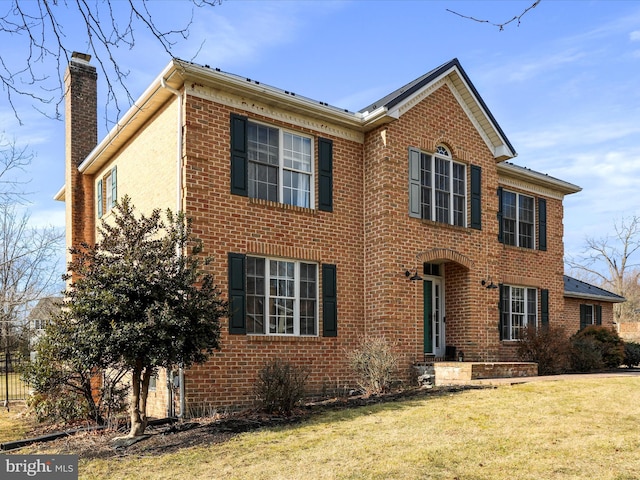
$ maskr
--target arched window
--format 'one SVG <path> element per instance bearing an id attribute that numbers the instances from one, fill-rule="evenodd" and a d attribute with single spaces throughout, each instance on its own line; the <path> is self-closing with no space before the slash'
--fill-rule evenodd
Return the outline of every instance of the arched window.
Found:
<path id="1" fill-rule="evenodd" d="M 425 153 L 420 153 L 421 173 L 421 218 L 461 226 L 466 226 L 466 166 L 453 161 L 449 150 L 443 145 L 438 145 L 433 155 Z"/>

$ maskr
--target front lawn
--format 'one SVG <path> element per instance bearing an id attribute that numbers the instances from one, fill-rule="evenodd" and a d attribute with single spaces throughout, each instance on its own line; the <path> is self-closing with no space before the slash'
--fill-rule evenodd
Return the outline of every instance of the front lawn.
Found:
<path id="1" fill-rule="evenodd" d="M 161 455 L 115 457 L 104 460 L 80 460 L 80 478 L 95 479 L 211 479 L 215 478 L 234 479 L 479 479 L 640 479 L 640 377 L 600 378 L 531 383 L 435 396 L 323 413 L 302 424 L 241 434 L 224 443 L 192 447 Z M 44 444 L 37 451 L 56 453 Z"/>

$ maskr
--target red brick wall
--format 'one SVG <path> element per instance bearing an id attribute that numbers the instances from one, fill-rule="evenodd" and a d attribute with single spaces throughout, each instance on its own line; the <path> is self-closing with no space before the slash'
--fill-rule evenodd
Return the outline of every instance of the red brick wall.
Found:
<path id="1" fill-rule="evenodd" d="M 408 364 L 422 357 L 422 333 L 423 329 L 422 290 L 407 280 L 403 273 L 407 269 L 420 268 L 423 261 L 445 262 L 447 341 L 465 352 L 465 359 L 477 361 L 499 361 L 516 360 L 513 342 L 499 341 L 498 289 L 489 290 L 481 286 L 481 280 L 490 277 L 497 283 L 508 283 L 549 289 L 551 318 L 560 320 L 564 308 L 562 274 L 562 205 L 560 200 L 547 198 L 548 222 L 548 251 L 543 251 L 504 246 L 497 241 L 498 225 L 496 218 L 498 209 L 497 188 L 499 184 L 495 159 L 449 89 L 443 86 L 403 115 L 395 122 L 380 128 L 367 136 L 365 147 L 365 207 L 367 215 L 365 222 L 365 277 L 367 281 L 365 288 L 367 331 L 387 332 L 405 345 L 403 363 Z M 458 227 L 408 217 L 408 146 L 432 152 L 437 144 L 443 144 L 449 148 L 455 160 L 467 164 L 467 181 L 471 164 L 482 167 L 482 231 Z"/>
<path id="2" fill-rule="evenodd" d="M 412 363 L 423 360 L 423 284 L 409 281 L 403 272 L 417 268 L 420 274 L 424 262 L 443 263 L 447 330 L 446 343 L 464 351 L 466 361 L 506 361 L 515 359 L 514 343 L 499 341 L 498 290 L 482 287 L 481 280 L 550 289 L 550 321 L 563 322 L 562 201 L 547 197 L 547 252 L 505 246 L 497 242 L 498 178 L 495 158 L 447 86 L 443 86 L 392 122 L 364 135 L 364 144 L 357 141 L 360 132 L 345 134 L 332 126 L 306 121 L 292 114 L 272 114 L 265 107 L 229 102 L 230 106 L 188 94 L 185 102 L 183 207 L 193 222 L 193 232 L 204 241 L 204 254 L 214 258 L 210 268 L 226 298 L 228 275 L 227 256 L 229 252 L 333 264 L 338 268 L 338 337 L 323 338 L 320 320 L 318 337 L 283 337 L 229 334 L 227 320 L 223 320 L 221 347 L 208 362 L 185 371 L 187 409 L 248 405 L 254 401 L 253 389 L 259 369 L 268 361 L 279 358 L 310 368 L 309 387 L 312 393 L 328 392 L 354 385 L 354 379 L 347 365 L 346 352 L 354 348 L 364 335 L 383 335 L 395 342 L 401 358 L 398 378 L 409 381 Z M 288 206 L 230 194 L 230 113 L 244 114 L 253 119 L 313 136 L 333 139 L 334 212 Z M 482 230 L 447 225 L 408 217 L 408 146 L 432 152 L 440 142 L 449 148 L 455 160 L 467 164 L 467 192 L 469 188 L 471 164 L 482 167 Z M 468 198 L 467 217 L 471 214 Z"/>
<path id="3" fill-rule="evenodd" d="M 580 305 L 582 304 L 595 305 L 593 306 L 600 305 L 602 308 L 602 325 L 607 326 L 614 327 L 613 303 L 607 302 L 601 302 L 583 299 L 565 298 L 564 323 L 565 328 L 568 335 L 574 335 L 580 328 Z"/>
<path id="4" fill-rule="evenodd" d="M 227 294 L 227 256 L 229 252 L 279 257 L 336 265 L 338 278 L 338 338 L 229 335 L 226 319 L 222 327 L 221 349 L 205 364 L 188 370 L 185 375 L 186 400 L 189 404 L 246 405 L 253 401 L 252 390 L 259 370 L 266 362 L 279 358 L 310 368 L 309 386 L 311 391 L 326 391 L 354 383 L 343 355 L 364 333 L 363 291 L 364 285 L 362 272 L 363 254 L 362 148 L 360 144 L 312 130 L 249 114 L 250 118 L 276 126 L 292 129 L 314 137 L 322 136 L 333 140 L 334 210 L 330 212 L 292 207 L 230 194 L 230 137 L 229 126 L 231 109 L 197 97 L 188 97 L 186 102 L 185 179 L 185 209 L 193 221 L 193 232 L 204 241 L 205 253 L 214 258 L 212 268 L 217 285 Z M 320 302 L 320 320 L 323 314 Z"/>

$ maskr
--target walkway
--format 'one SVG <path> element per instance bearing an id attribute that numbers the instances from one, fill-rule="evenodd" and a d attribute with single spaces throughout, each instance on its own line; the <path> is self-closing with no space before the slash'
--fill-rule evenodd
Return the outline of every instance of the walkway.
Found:
<path id="1" fill-rule="evenodd" d="M 640 377 L 640 369 L 621 369 L 611 372 L 576 374 L 569 374 L 542 376 L 524 377 L 498 378 L 471 380 L 471 385 L 509 385 L 533 382 L 546 381 L 574 380 L 594 378 L 629 377 Z"/>

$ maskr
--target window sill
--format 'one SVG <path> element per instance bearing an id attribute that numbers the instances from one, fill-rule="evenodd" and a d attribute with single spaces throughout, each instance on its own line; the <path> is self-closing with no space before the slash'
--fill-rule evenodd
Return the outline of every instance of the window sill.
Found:
<path id="1" fill-rule="evenodd" d="M 522 247 L 513 245 L 506 244 L 502 242 L 498 243 L 502 244 L 505 249 L 509 249 L 517 251 L 526 252 L 537 253 L 535 254 L 547 252 L 545 251 L 533 248 Z"/>
<path id="2" fill-rule="evenodd" d="M 467 226 L 461 226 L 449 224 L 447 223 L 439 222 L 432 220 L 417 218 L 422 224 L 427 225 L 431 227 L 444 228 L 455 230 L 455 231 L 470 234 L 474 231 L 480 232 L 482 230 L 477 230 Z M 409 218 L 415 218 L 414 216 Z"/>
<path id="3" fill-rule="evenodd" d="M 280 343 L 303 342 L 317 342 L 321 340 L 321 337 L 317 336 L 308 336 L 286 335 L 267 335 L 251 334 L 247 334 L 246 336 L 249 343 Z"/>
<path id="4" fill-rule="evenodd" d="M 282 210 L 286 210 L 309 214 L 312 215 L 318 215 L 318 210 L 316 209 L 296 206 L 268 200 L 253 198 L 249 197 L 249 203 L 256 205 L 260 205 L 275 208 Z"/>

